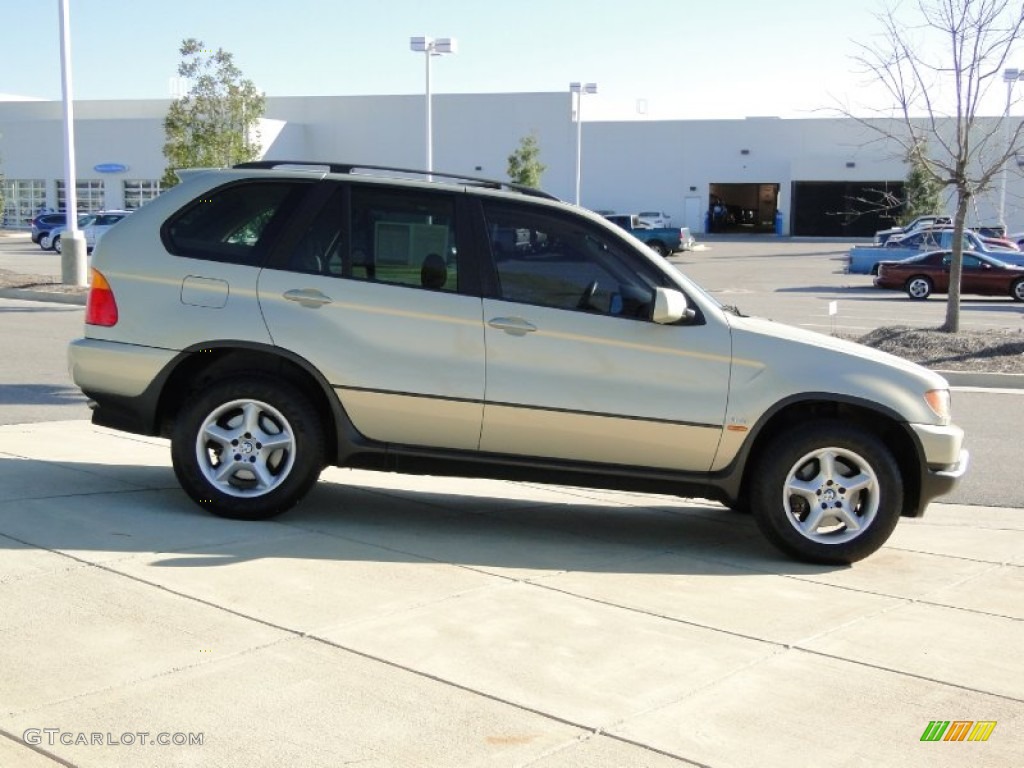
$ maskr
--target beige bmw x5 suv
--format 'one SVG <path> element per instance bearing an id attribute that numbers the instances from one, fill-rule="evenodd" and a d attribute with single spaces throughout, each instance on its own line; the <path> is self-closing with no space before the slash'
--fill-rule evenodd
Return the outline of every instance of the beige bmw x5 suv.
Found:
<path id="1" fill-rule="evenodd" d="M 185 492 L 205 509 L 229 518 L 265 519 L 296 505 L 328 464 L 400 472 L 514 479 L 711 498 L 752 512 L 766 537 L 792 557 L 837 564 L 865 557 L 886 542 L 901 515 L 920 516 L 931 499 L 954 488 L 967 466 L 962 431 L 950 422 L 948 382 L 929 370 L 860 346 L 737 313 L 724 307 L 646 246 L 603 218 L 534 190 L 498 182 L 367 166 L 259 161 L 221 170 L 182 173 L 183 181 L 109 231 L 94 255 L 85 334 L 69 347 L 72 376 L 90 400 L 96 425 L 170 438 L 173 467 Z"/>

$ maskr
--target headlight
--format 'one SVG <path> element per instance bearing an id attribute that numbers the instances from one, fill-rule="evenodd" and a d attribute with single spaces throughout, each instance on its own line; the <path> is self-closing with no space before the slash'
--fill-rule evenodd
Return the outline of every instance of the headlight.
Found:
<path id="1" fill-rule="evenodd" d="M 936 415 L 941 419 L 946 420 L 950 420 L 950 391 L 947 389 L 937 389 L 926 392 L 924 397 L 929 406 Z"/>

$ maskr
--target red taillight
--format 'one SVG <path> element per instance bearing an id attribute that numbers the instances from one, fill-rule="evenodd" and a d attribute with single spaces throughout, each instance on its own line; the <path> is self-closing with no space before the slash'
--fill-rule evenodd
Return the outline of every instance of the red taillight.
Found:
<path id="1" fill-rule="evenodd" d="M 109 327 L 116 325 L 118 318 L 118 310 L 114 296 L 109 284 L 103 275 L 97 269 L 91 269 L 90 291 L 88 295 L 85 318 L 85 324 Z"/>

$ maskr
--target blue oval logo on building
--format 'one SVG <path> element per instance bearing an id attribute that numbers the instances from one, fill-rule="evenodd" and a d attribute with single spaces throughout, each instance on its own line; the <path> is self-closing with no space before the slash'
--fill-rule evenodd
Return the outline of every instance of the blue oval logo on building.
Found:
<path id="1" fill-rule="evenodd" d="M 94 166 L 94 171 L 101 173 L 119 173 L 127 171 L 129 169 L 126 165 L 118 163 L 102 163 Z"/>

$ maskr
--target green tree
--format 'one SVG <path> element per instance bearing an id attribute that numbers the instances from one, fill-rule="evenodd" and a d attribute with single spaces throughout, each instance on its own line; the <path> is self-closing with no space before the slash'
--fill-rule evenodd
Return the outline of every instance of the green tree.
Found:
<path id="1" fill-rule="evenodd" d="M 265 112 L 265 98 L 234 63 L 232 54 L 221 49 L 211 50 L 201 41 L 191 38 L 183 41 L 180 48 L 182 59 L 177 73 L 192 84 L 186 94 L 172 103 L 164 122 L 166 139 L 163 152 L 168 164 L 162 180 L 163 185 L 169 187 L 179 183 L 174 170 L 195 167 L 221 167 L 256 159 L 259 152 L 258 121 Z"/>
<path id="2" fill-rule="evenodd" d="M 535 133 L 531 134 L 520 139 L 519 146 L 508 157 L 507 173 L 510 180 L 514 183 L 536 188 L 540 188 L 542 175 L 547 167 L 539 161 L 540 150 L 538 141 Z"/>
<path id="3" fill-rule="evenodd" d="M 1024 122 L 1018 120 L 1007 126 L 1010 100 L 1001 119 L 982 119 L 978 112 L 988 92 L 1001 90 L 1004 68 L 1016 52 L 1024 30 L 1024 3 L 1011 0 L 918 0 L 908 3 L 896 3 L 878 17 L 883 29 L 878 41 L 864 45 L 857 59 L 884 89 L 892 105 L 891 119 L 871 120 L 845 113 L 885 140 L 893 142 L 942 188 L 951 189 L 955 201 L 953 242 L 946 316 L 941 330 L 953 333 L 959 332 L 963 233 L 968 210 L 976 195 L 990 188 L 1011 159 L 1024 152 Z M 925 140 L 931 145 L 927 154 Z"/>
<path id="4" fill-rule="evenodd" d="M 941 205 L 940 194 L 943 186 L 929 170 L 923 158 L 927 156 L 927 143 L 923 141 L 908 154 L 907 160 L 910 165 L 904 188 L 904 203 L 900 221 L 900 225 L 906 225 L 919 216 L 938 213 Z"/>

